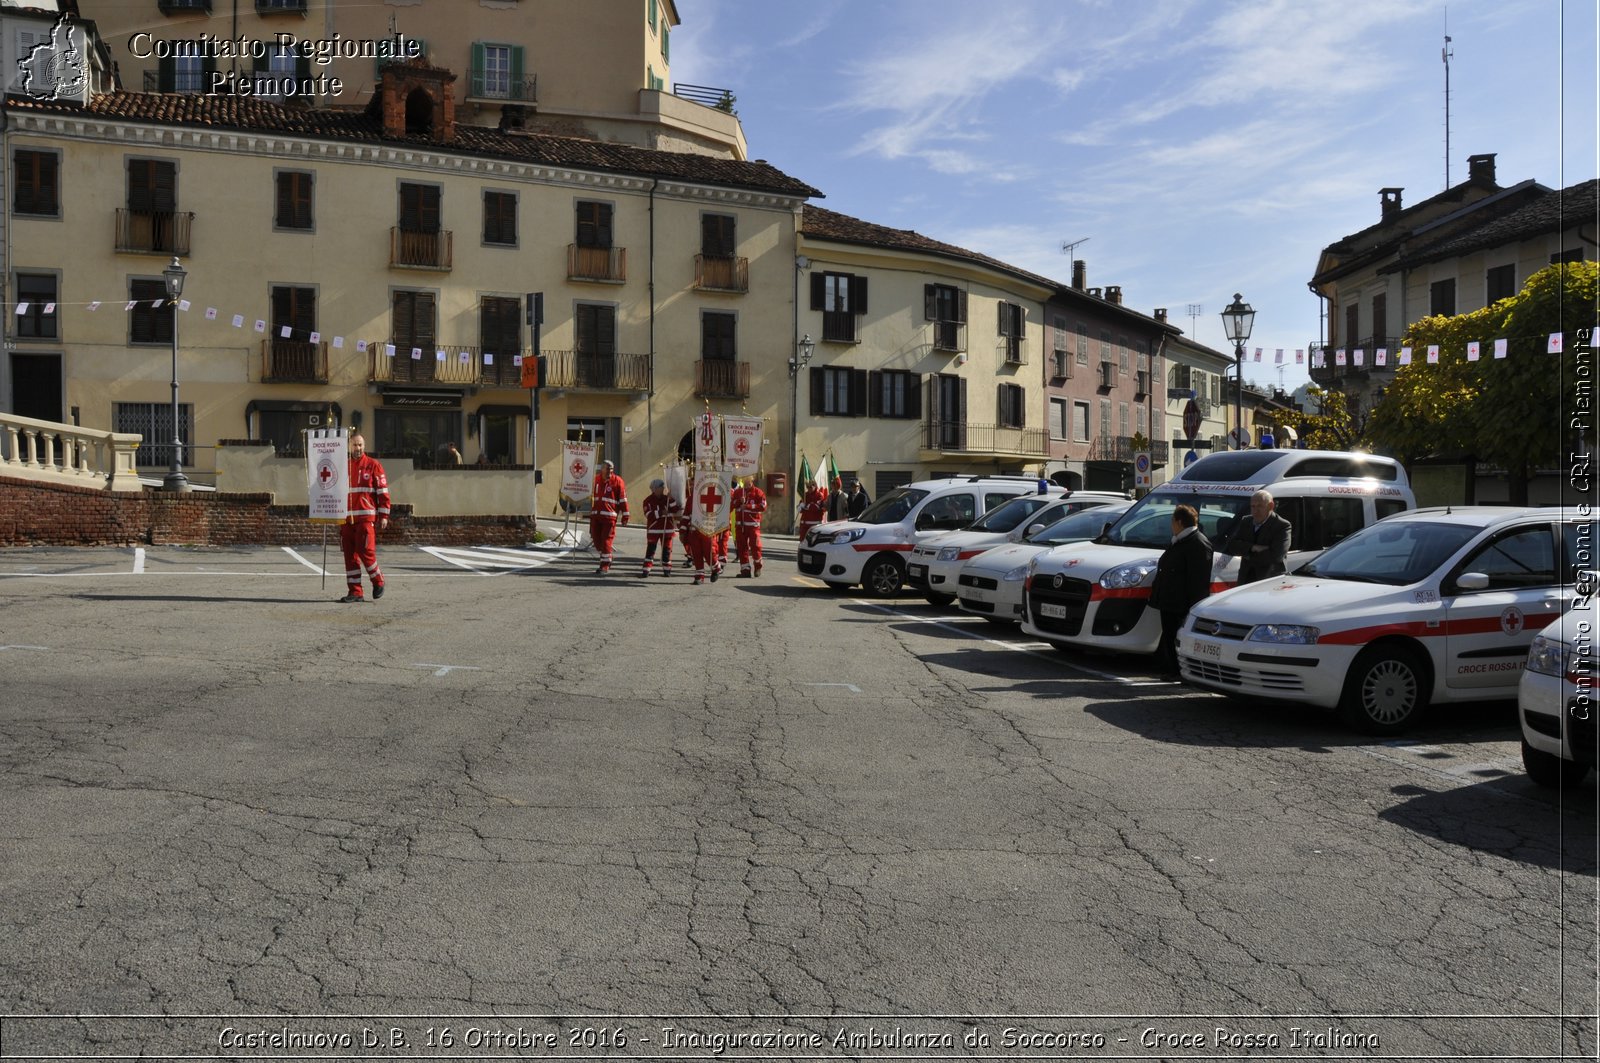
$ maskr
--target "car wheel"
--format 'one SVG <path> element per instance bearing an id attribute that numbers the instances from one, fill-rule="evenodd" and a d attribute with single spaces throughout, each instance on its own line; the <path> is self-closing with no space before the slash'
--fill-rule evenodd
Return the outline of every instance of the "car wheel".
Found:
<path id="1" fill-rule="evenodd" d="M 827 588 L 830 592 L 842 594 L 850 591 L 854 585 L 849 583 L 834 581 L 824 581 Z"/>
<path id="2" fill-rule="evenodd" d="M 1373 735 L 1392 735 L 1400 733 L 1413 723 L 1426 707 L 1429 694 L 1426 668 L 1417 652 L 1401 647 L 1375 647 L 1360 654 L 1352 665 L 1346 679 L 1339 707 L 1342 718 L 1351 726 Z"/>
<path id="3" fill-rule="evenodd" d="M 1564 763 L 1559 756 L 1534 748 L 1524 739 L 1522 743 L 1522 758 L 1526 774 L 1533 782 L 1542 787 L 1554 789 L 1572 789 L 1582 785 L 1588 774 L 1588 766 L 1570 762 Z"/>
<path id="4" fill-rule="evenodd" d="M 896 596 L 904 585 L 904 569 L 898 558 L 891 556 L 884 556 L 875 559 L 869 563 L 863 573 L 862 586 L 869 596 L 877 598 L 886 598 Z"/>
<path id="5" fill-rule="evenodd" d="M 939 593 L 929 591 L 924 596 L 926 601 L 931 604 L 938 607 L 946 607 L 952 604 L 955 600 L 955 595 Z"/>

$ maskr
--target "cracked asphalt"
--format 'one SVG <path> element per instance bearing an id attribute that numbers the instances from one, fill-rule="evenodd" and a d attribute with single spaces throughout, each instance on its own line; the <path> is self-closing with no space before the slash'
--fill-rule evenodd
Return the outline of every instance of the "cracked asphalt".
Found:
<path id="1" fill-rule="evenodd" d="M 391 591 L 382 602 L 340 606 L 337 571 L 320 587 L 317 550 L 10 550 L 0 562 L 0 1054 L 219 1052 L 215 1021 L 72 1020 L 44 1016 L 529 1016 L 528 1029 L 566 1030 L 562 1016 L 678 1016 L 677 1025 L 780 1023 L 807 1030 L 914 1028 L 1116 1029 L 1128 1056 L 1225 1055 L 1212 1029 L 1328 1028 L 1383 1036 L 1381 1055 L 1595 1055 L 1596 784 L 1557 796 L 1521 776 L 1513 706 L 1455 708 L 1397 744 L 1372 741 L 1313 711 L 1233 703 L 1155 680 L 1133 661 L 1069 657 L 911 598 L 883 604 L 829 593 L 794 574 L 792 543 L 772 542 L 765 576 L 693 588 L 686 577 L 635 579 L 642 535 L 626 530 L 617 571 L 600 579 L 580 553 L 474 567 L 470 552 L 380 551 Z M 1146 1030 L 1204 1032 L 1208 1044 L 1144 1043 Z M 805 1058 L 885 1055 L 871 1046 Z M 638 1038 L 608 1054 L 647 1055 Z"/>

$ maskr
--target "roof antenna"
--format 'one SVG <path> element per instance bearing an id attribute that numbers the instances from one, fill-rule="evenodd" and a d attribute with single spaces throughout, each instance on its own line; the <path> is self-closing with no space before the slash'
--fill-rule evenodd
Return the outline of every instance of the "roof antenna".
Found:
<path id="1" fill-rule="evenodd" d="M 1445 70 L 1445 137 L 1444 141 L 1445 159 L 1445 189 L 1450 188 L 1450 61 L 1453 56 L 1451 45 L 1452 38 L 1448 35 L 1448 9 L 1446 5 L 1445 10 L 1445 28 L 1444 45 L 1442 51 L 1442 59 Z"/>

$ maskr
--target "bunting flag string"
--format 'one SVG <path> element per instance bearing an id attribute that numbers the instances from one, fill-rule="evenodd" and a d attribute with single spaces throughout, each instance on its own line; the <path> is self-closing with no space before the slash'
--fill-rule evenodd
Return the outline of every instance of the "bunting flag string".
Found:
<path id="1" fill-rule="evenodd" d="M 1559 354 L 1565 351 L 1565 332 L 1555 332 L 1531 337 L 1526 335 L 1493 338 L 1492 343 L 1493 358 L 1499 360 L 1507 359 L 1510 341 L 1518 339 L 1544 339 L 1546 354 Z M 1333 353 L 1333 365 L 1338 366 L 1364 367 L 1366 352 L 1364 348 L 1334 348 Z M 1475 362 L 1482 360 L 1484 340 L 1465 341 L 1462 351 L 1466 361 Z M 1446 354 L 1441 344 L 1430 344 L 1425 348 L 1426 364 L 1440 364 Z M 1312 350 L 1310 366 L 1315 369 L 1326 368 L 1328 364 L 1327 349 Z M 1389 348 L 1376 348 L 1373 353 L 1373 366 L 1388 367 Z M 1397 365 L 1404 366 L 1413 365 L 1412 347 L 1401 347 L 1398 353 Z M 1295 350 L 1295 364 L 1304 364 L 1304 350 Z M 1598 324 L 1593 331 L 1600 331 Z"/>

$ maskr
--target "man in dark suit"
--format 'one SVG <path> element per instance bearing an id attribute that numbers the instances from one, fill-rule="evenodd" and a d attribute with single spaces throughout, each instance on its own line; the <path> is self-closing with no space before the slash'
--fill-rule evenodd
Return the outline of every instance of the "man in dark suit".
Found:
<path id="1" fill-rule="evenodd" d="M 1253 493 L 1249 518 L 1240 520 L 1223 548 L 1223 553 L 1241 557 L 1238 584 L 1245 584 L 1286 573 L 1286 555 L 1290 548 L 1292 529 L 1289 522 L 1275 513 L 1275 503 L 1270 492 L 1263 489 Z"/>
<path id="2" fill-rule="evenodd" d="M 1194 604 L 1210 595 L 1214 547 L 1199 530 L 1197 513 L 1192 506 L 1180 505 L 1174 510 L 1171 523 L 1173 542 L 1161 555 L 1150 593 L 1149 606 L 1160 612 L 1162 631 L 1157 651 L 1158 667 L 1162 674 L 1175 677 L 1179 671 L 1176 649 L 1176 636 L 1186 616 Z"/>

